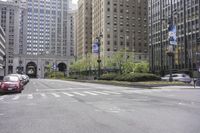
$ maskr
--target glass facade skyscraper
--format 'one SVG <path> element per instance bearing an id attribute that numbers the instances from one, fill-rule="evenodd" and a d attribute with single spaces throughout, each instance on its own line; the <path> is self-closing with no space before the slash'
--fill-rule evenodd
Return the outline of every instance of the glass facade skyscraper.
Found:
<path id="1" fill-rule="evenodd" d="M 200 0 L 164 0 L 166 1 L 160 0 L 148 0 L 148 8 L 149 14 L 148 12 L 149 32 L 149 50 L 151 71 L 157 73 L 165 74 L 169 72 L 170 65 L 172 65 L 172 70 L 175 72 L 185 72 L 189 73 L 192 71 L 197 69 L 198 62 L 199 58 L 197 53 L 200 51 L 200 44 L 197 43 L 197 40 L 200 36 Z M 170 59 L 166 52 L 169 45 L 168 30 L 169 25 L 171 20 L 176 27 L 177 44 L 174 48 L 174 54 L 172 58 L 172 64 L 170 63 Z"/>

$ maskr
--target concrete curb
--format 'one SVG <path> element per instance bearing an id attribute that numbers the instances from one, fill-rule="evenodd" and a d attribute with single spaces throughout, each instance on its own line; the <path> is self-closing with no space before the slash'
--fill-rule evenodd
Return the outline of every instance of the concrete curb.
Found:
<path id="1" fill-rule="evenodd" d="M 78 82 L 89 83 L 102 84 L 111 85 L 120 86 L 129 87 L 133 87 L 145 89 L 155 89 L 155 88 L 157 89 L 165 87 L 177 86 L 185 88 L 187 87 L 189 88 L 193 88 L 193 86 L 189 84 L 173 84 L 175 85 L 169 84 L 144 84 L 137 82 L 126 82 L 114 81 L 110 81 L 94 80 L 73 80 L 69 79 L 69 80 L 67 78 L 67 81 L 72 81 Z"/>

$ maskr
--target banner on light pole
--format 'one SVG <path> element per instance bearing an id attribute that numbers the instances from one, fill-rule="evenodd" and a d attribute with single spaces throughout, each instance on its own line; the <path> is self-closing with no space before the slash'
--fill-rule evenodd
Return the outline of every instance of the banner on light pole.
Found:
<path id="1" fill-rule="evenodd" d="M 171 45 L 177 45 L 177 41 L 176 30 L 176 26 L 174 25 L 170 25 L 168 29 L 168 35 L 169 41 Z"/>
<path id="2" fill-rule="evenodd" d="M 99 46 L 97 42 L 93 44 L 92 47 L 92 53 L 99 53 Z"/>

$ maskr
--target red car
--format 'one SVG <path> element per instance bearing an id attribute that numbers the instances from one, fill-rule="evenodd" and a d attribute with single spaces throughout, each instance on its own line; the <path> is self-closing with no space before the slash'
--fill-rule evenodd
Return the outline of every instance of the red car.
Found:
<path id="1" fill-rule="evenodd" d="M 16 92 L 21 93 L 21 92 L 23 89 L 23 84 L 20 80 L 19 77 L 15 76 L 5 76 L 2 82 L 1 83 L 0 88 L 0 92 L 4 93 L 9 92 Z"/>

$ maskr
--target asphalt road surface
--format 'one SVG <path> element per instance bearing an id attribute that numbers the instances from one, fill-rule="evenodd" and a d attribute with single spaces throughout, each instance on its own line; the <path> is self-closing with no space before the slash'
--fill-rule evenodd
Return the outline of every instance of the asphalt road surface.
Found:
<path id="1" fill-rule="evenodd" d="M 0 96 L 0 133 L 200 133 L 200 89 L 165 89 L 145 90 L 137 88 L 123 87 L 119 87 L 108 85 L 103 85 L 56 80 L 32 79 L 21 94 L 13 94 Z"/>

